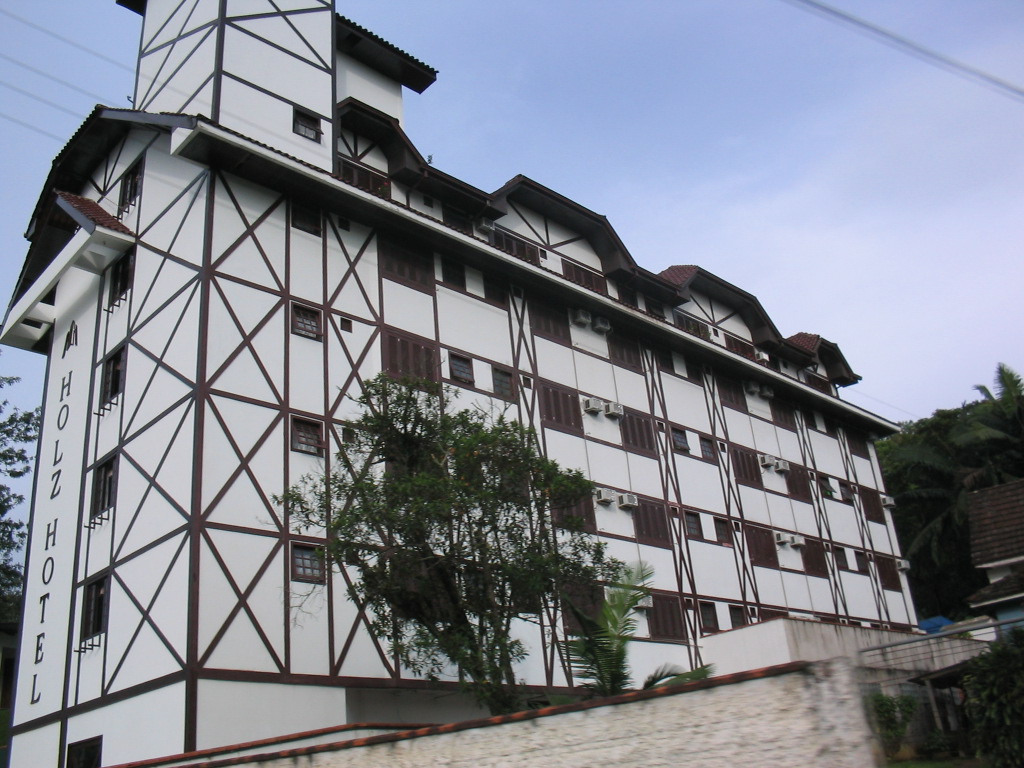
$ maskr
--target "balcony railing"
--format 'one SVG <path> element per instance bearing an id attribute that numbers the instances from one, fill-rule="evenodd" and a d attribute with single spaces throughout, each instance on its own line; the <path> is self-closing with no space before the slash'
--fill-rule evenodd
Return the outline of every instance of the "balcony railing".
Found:
<path id="1" fill-rule="evenodd" d="M 756 360 L 755 351 L 753 344 L 727 333 L 725 335 L 725 345 L 728 350 L 741 355 L 751 360 Z"/>
<path id="2" fill-rule="evenodd" d="M 386 199 L 390 198 L 390 180 L 386 175 L 344 158 L 339 158 L 339 174 L 342 180 L 348 183 L 370 192 L 375 195 Z"/>

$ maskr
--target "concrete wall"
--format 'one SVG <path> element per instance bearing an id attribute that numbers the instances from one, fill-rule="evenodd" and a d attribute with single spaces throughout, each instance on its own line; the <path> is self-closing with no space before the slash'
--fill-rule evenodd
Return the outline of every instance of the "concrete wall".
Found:
<path id="1" fill-rule="evenodd" d="M 149 766 L 249 766 L 263 768 L 380 768 L 418 768 L 435 765 L 472 768 L 506 766 L 642 766 L 685 765 L 689 768 L 735 765 L 859 768 L 876 765 L 872 740 L 849 660 L 838 659 L 819 663 L 797 663 L 650 691 L 638 692 L 596 702 L 525 712 L 509 716 L 428 728 L 256 756 L 247 761 L 226 755 L 198 760 L 152 761 Z"/>
<path id="2" fill-rule="evenodd" d="M 984 641 L 954 637 L 933 638 L 923 635 L 795 619 L 781 618 L 702 638 L 702 656 L 705 662 L 714 665 L 715 673 L 720 675 L 801 660 L 829 659 L 841 656 L 859 659 L 863 679 L 906 679 L 925 672 L 934 671 L 973 657 L 982 652 L 988 646 Z M 866 670 L 883 670 L 883 675 L 868 674 Z"/>

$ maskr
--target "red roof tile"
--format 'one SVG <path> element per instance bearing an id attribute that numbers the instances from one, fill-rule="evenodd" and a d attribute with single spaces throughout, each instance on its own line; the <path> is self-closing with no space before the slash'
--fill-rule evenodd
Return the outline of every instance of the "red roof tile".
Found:
<path id="1" fill-rule="evenodd" d="M 971 533 L 971 544 L 972 560 L 976 567 L 984 567 L 992 563 L 1015 559 L 1024 559 L 1024 479 L 974 492 L 968 498 Z"/>
<path id="2" fill-rule="evenodd" d="M 821 341 L 820 335 L 803 332 L 800 332 L 789 337 L 785 340 L 792 344 L 810 353 L 815 353 Z"/>
<path id="3" fill-rule="evenodd" d="M 693 265 L 673 265 L 660 272 L 658 276 L 670 283 L 677 285 L 683 285 L 690 281 L 700 268 Z"/>
<path id="4" fill-rule="evenodd" d="M 97 202 L 68 192 L 56 191 L 57 196 L 95 224 L 127 235 L 135 235 L 132 231 L 114 216 L 101 207 Z"/>

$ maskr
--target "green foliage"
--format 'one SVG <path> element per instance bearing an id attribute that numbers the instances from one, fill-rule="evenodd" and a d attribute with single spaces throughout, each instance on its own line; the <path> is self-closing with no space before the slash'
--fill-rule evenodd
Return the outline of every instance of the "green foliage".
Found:
<path id="1" fill-rule="evenodd" d="M 868 699 L 876 729 L 886 755 L 891 758 L 900 750 L 912 716 L 917 707 L 917 700 L 911 696 L 905 695 L 892 696 L 879 692 L 874 694 Z"/>
<path id="2" fill-rule="evenodd" d="M 937 729 L 933 729 L 928 735 L 922 744 L 917 747 L 917 751 L 921 756 L 929 758 L 942 754 L 951 753 L 954 748 L 954 742 L 950 736 Z"/>
<path id="3" fill-rule="evenodd" d="M 354 576 L 349 594 L 357 604 L 369 610 L 372 630 L 388 642 L 393 653 L 413 671 L 433 679 L 455 668 L 472 683 L 467 689 L 495 715 L 515 710 L 521 705 L 514 665 L 527 655 L 523 643 L 515 637 L 515 620 L 538 622 L 540 614 L 553 616 L 559 593 L 588 586 L 615 573 L 617 563 L 606 558 L 603 546 L 581 530 L 582 520 L 570 516 L 561 528 L 552 525 L 551 508 L 567 507 L 592 492 L 593 484 L 576 471 L 566 471 L 539 453 L 535 433 L 517 422 L 476 410 L 447 411 L 445 401 L 452 394 L 424 381 L 397 382 L 382 374 L 366 384 L 359 401 L 363 409 L 328 478 L 308 477 L 281 499 L 304 526 L 328 526 L 330 557 Z"/>
<path id="4" fill-rule="evenodd" d="M 638 563 L 605 591 L 605 597 L 596 616 L 592 617 L 582 610 L 567 596 L 565 601 L 579 628 L 577 636 L 564 643 L 574 677 L 584 681 L 584 686 L 595 696 L 609 696 L 626 691 L 631 684 L 627 648 L 636 631 L 635 609 L 649 593 L 648 583 L 653 575 L 653 570 L 646 564 Z"/>
<path id="5" fill-rule="evenodd" d="M 593 617 L 577 606 L 567 595 L 563 597 L 579 628 L 574 637 L 564 644 L 574 677 L 581 680 L 591 696 L 609 696 L 629 691 L 632 683 L 628 662 L 628 644 L 634 637 L 636 629 L 636 612 L 640 603 L 650 592 L 649 583 L 653 575 L 653 568 L 643 563 L 638 563 L 630 569 L 621 573 L 615 583 L 605 590 L 605 597 L 597 614 Z M 703 666 L 693 670 L 685 671 L 673 665 L 663 665 L 645 679 L 643 689 L 704 679 L 712 675 L 713 665 Z"/>
<path id="6" fill-rule="evenodd" d="M 25 500 L 23 496 L 13 492 L 6 484 L 0 484 L 0 621 L 12 621 L 20 619 L 20 605 L 23 586 L 22 569 L 16 556 L 25 541 L 24 523 L 10 518 L 11 511 Z M 30 456 L 25 446 L 34 444 L 38 436 L 39 412 L 9 409 L 9 401 L 3 400 L 0 404 L 0 476 L 16 478 L 26 475 L 30 470 Z M 0 389 L 18 382 L 18 378 L 0 376 Z"/>
<path id="7" fill-rule="evenodd" d="M 683 671 L 671 665 L 664 665 L 646 678 L 643 686 L 644 690 L 659 686 L 676 685 L 707 679 L 713 675 L 714 664 L 707 664 L 688 671 Z"/>
<path id="8" fill-rule="evenodd" d="M 970 492 L 1024 477 L 1024 384 L 1014 371 L 1001 363 L 996 372 L 995 395 L 985 386 L 976 387 L 984 398 L 953 409 L 936 411 L 931 417 L 902 425 L 902 432 L 877 443 L 878 455 L 889 492 L 898 498 L 893 518 L 902 549 L 914 564 L 908 575 L 919 613 L 924 616 L 943 614 L 955 619 L 968 616 L 967 596 L 986 584 L 985 576 L 974 568 L 970 558 L 967 504 Z"/>
<path id="9" fill-rule="evenodd" d="M 1014 628 L 1004 640 L 992 643 L 987 651 L 970 661 L 965 676 L 968 712 L 971 722 L 972 740 L 979 751 L 989 757 L 994 768 L 1021 768 L 1024 764 L 1024 629 Z"/>

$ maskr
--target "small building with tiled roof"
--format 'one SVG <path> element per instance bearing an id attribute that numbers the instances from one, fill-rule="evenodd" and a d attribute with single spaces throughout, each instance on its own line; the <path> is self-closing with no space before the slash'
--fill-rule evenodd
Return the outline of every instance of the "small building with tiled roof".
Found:
<path id="1" fill-rule="evenodd" d="M 998 619 L 1024 618 L 1024 479 L 970 493 L 968 504 L 971 537 L 971 555 L 974 566 L 985 571 L 990 583 L 970 596 L 967 600 L 973 609 L 995 614 Z"/>

